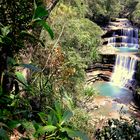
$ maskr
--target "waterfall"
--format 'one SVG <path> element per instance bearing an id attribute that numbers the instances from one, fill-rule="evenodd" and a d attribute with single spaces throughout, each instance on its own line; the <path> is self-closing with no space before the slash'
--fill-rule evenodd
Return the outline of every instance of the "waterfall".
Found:
<path id="1" fill-rule="evenodd" d="M 118 54 L 116 58 L 115 66 L 114 71 L 111 78 L 111 82 L 116 85 L 123 87 L 132 87 L 132 83 L 130 82 L 133 82 L 134 79 L 133 78 L 135 71 L 136 64 L 137 62 L 137 58 L 135 57 L 131 57 L 127 55 Z"/>
<path id="2" fill-rule="evenodd" d="M 127 19 L 116 18 L 116 20 L 110 22 L 110 23 L 108 26 L 108 33 L 105 40 L 105 44 L 108 43 L 107 45 L 111 46 L 116 48 L 110 53 L 116 54 L 117 53 L 114 69 L 114 70 L 110 79 L 111 83 L 123 87 L 130 88 L 134 87 L 135 81 L 134 77 L 136 64 L 137 62 L 137 57 L 133 54 L 129 53 L 132 52 L 134 53 L 137 52 L 139 47 L 138 34 L 138 28 L 133 27 L 130 21 Z M 109 48 L 113 49 L 111 47 Z M 118 53 L 119 51 L 119 55 Z"/>
<path id="3" fill-rule="evenodd" d="M 115 46 L 116 41 L 116 37 L 110 37 L 112 38 L 108 38 L 108 44 L 110 44 L 114 46 Z"/>
<path id="4" fill-rule="evenodd" d="M 114 30 L 113 34 L 112 32 L 112 37 L 108 38 L 108 45 L 110 45 L 114 47 L 118 47 L 118 46 L 123 47 L 137 48 L 135 49 L 139 48 L 138 39 L 138 29 L 136 28 L 132 28 L 133 27 L 129 28 L 123 28 L 118 30 Z M 116 45 L 117 42 L 117 46 Z"/>

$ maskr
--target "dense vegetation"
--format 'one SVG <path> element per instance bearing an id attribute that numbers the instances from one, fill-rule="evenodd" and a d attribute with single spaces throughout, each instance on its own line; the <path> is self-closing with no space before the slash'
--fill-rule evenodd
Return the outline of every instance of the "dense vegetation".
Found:
<path id="1" fill-rule="evenodd" d="M 140 1 L 138 0 L 115 0 L 117 1 L 113 0 L 89 0 L 89 10 L 90 8 L 89 16 L 92 20 L 102 26 L 105 26 L 111 18 L 115 18 L 119 17 L 123 18 L 127 18 L 133 22 L 134 23 L 138 25 L 140 24 L 139 20 L 138 20 L 140 15 L 139 14 L 139 7 Z"/>
<path id="2" fill-rule="evenodd" d="M 108 120 L 107 125 L 102 128 L 104 129 L 100 130 L 97 130 L 95 134 L 96 138 L 99 140 L 109 140 L 111 139 L 116 140 L 120 140 L 124 139 L 125 140 L 138 139 L 140 138 L 140 134 L 139 125 L 136 121 L 132 120 L 131 123 L 128 122 L 122 119 L 121 121 L 116 119 L 111 119 L 113 120 Z"/>
<path id="3" fill-rule="evenodd" d="M 103 33 L 102 27 L 112 18 L 119 17 L 126 17 L 132 20 L 136 25 L 140 26 L 139 15 L 139 6 L 140 2 L 137 0 L 133 1 L 129 0 L 118 0 L 114 1 L 108 0 L 69 0 L 54 0 L 50 1 L 36 0 L 37 1 L 29 0 L 15 0 L 10 2 L 7 0 L 2 0 L 0 3 L 0 79 L 0 139 L 7 140 L 18 132 L 19 139 L 37 139 L 58 140 L 63 139 L 68 140 L 77 138 L 86 140 L 93 137 L 92 130 L 92 126 L 87 125 L 88 117 L 85 111 L 77 107 L 77 102 L 81 96 L 93 95 L 92 94 L 94 90 L 90 89 L 84 89 L 85 79 L 85 70 L 88 64 L 99 59 L 98 49 L 101 45 L 101 36 Z M 88 137 L 84 134 L 88 132 Z"/>

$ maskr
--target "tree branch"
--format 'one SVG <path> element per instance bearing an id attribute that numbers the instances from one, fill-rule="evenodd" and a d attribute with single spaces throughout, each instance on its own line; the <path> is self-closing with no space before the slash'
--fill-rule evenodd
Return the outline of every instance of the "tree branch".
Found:
<path id="1" fill-rule="evenodd" d="M 51 12 L 59 1 L 60 0 L 52 0 L 52 1 L 48 7 L 47 5 L 47 9 L 49 13 Z"/>

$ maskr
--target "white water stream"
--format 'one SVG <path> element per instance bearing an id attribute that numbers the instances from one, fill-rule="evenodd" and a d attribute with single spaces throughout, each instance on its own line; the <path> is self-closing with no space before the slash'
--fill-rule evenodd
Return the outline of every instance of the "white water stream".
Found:
<path id="1" fill-rule="evenodd" d="M 139 47 L 138 42 L 138 29 L 136 28 L 129 28 L 131 29 L 124 28 L 126 29 L 121 29 L 120 35 L 118 35 L 118 34 L 114 32 L 112 37 L 108 38 L 108 45 L 111 45 L 115 47 L 117 42 L 121 43 L 120 44 L 120 47 L 125 47 L 123 46 L 128 47 L 138 48 Z"/>
<path id="2" fill-rule="evenodd" d="M 137 58 L 135 57 L 131 57 L 127 55 L 118 54 L 116 58 L 115 67 L 114 66 L 114 71 L 111 78 L 111 82 L 116 85 L 123 87 L 132 87 L 132 83 L 133 84 L 132 82 L 135 80 L 133 78 L 135 71 L 137 60 Z"/>
<path id="3" fill-rule="evenodd" d="M 121 54 L 117 54 L 116 59 L 115 65 L 113 73 L 111 77 L 111 83 L 115 84 L 115 85 L 128 88 L 133 87 L 134 78 L 133 75 L 134 77 L 137 62 L 137 58 L 133 55 L 129 55 L 126 53 L 119 53 Z M 108 38 L 108 45 L 113 45 L 111 46 L 118 47 L 118 45 L 116 46 L 116 43 L 119 43 L 120 45 L 120 47 L 128 49 L 133 48 L 138 50 L 139 46 L 138 41 L 138 30 L 137 28 L 133 28 L 130 22 L 128 21 L 123 21 L 125 22 L 120 21 L 119 25 L 117 22 L 117 26 L 121 25 L 120 28 L 121 26 L 120 30 L 114 30 L 112 37 Z"/>

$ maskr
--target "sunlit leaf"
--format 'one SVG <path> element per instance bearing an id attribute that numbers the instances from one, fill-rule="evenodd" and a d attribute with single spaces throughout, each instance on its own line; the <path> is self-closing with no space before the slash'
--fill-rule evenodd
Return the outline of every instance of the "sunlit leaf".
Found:
<path id="1" fill-rule="evenodd" d="M 43 112 L 39 112 L 38 114 L 40 118 L 43 123 L 47 123 L 46 122 L 47 115 Z"/>
<path id="2" fill-rule="evenodd" d="M 66 92 L 63 99 L 69 109 L 72 110 L 73 108 L 73 103 L 74 105 L 72 98 L 69 96 L 68 95 Z"/>
<path id="3" fill-rule="evenodd" d="M 52 125 L 53 124 L 52 117 L 49 113 L 47 118 L 48 120 L 47 121 L 48 125 Z"/>
<path id="4" fill-rule="evenodd" d="M 33 123 L 28 121 L 24 121 L 20 124 L 22 124 L 23 128 L 25 128 L 27 132 L 29 131 L 33 133 L 35 133 L 35 129 Z"/>
<path id="5" fill-rule="evenodd" d="M 10 31 L 10 26 L 3 26 L 5 27 L 1 28 L 1 31 L 3 36 L 7 36 Z"/>
<path id="6" fill-rule="evenodd" d="M 64 128 L 61 128 L 62 133 L 63 132 L 67 132 L 68 136 L 72 138 L 77 137 L 78 137 L 82 140 L 89 140 L 87 136 L 81 132 L 80 131 L 76 131 L 68 128 L 62 127 Z"/>
<path id="7" fill-rule="evenodd" d="M 46 29 L 53 40 L 54 37 L 54 34 L 52 30 L 48 24 L 45 20 L 38 20 L 37 23 L 41 25 L 43 28 L 44 26 L 45 31 Z"/>
<path id="8" fill-rule="evenodd" d="M 16 72 L 15 74 L 19 81 L 23 83 L 21 84 L 27 85 L 27 81 L 21 72 Z"/>
<path id="9" fill-rule="evenodd" d="M 43 126 L 38 129 L 37 133 L 42 134 L 44 134 L 46 132 L 52 132 L 56 130 L 58 128 L 56 126 L 50 125 L 46 125 L 48 126 Z"/>
<path id="10" fill-rule="evenodd" d="M 37 7 L 36 1 L 34 0 L 34 9 L 38 8 Z"/>
<path id="11" fill-rule="evenodd" d="M 41 18 L 48 15 L 48 11 L 43 7 L 42 6 L 38 6 L 35 10 L 35 12 L 33 18 L 33 19 L 40 18 Z"/>
<path id="12" fill-rule="evenodd" d="M 67 121 L 73 116 L 73 113 L 70 111 L 65 111 L 63 115 L 61 125 L 65 123 Z"/>
<path id="13" fill-rule="evenodd" d="M 55 105 L 56 114 L 59 120 L 63 119 L 62 118 L 62 109 L 61 104 L 57 101 L 56 100 Z"/>

